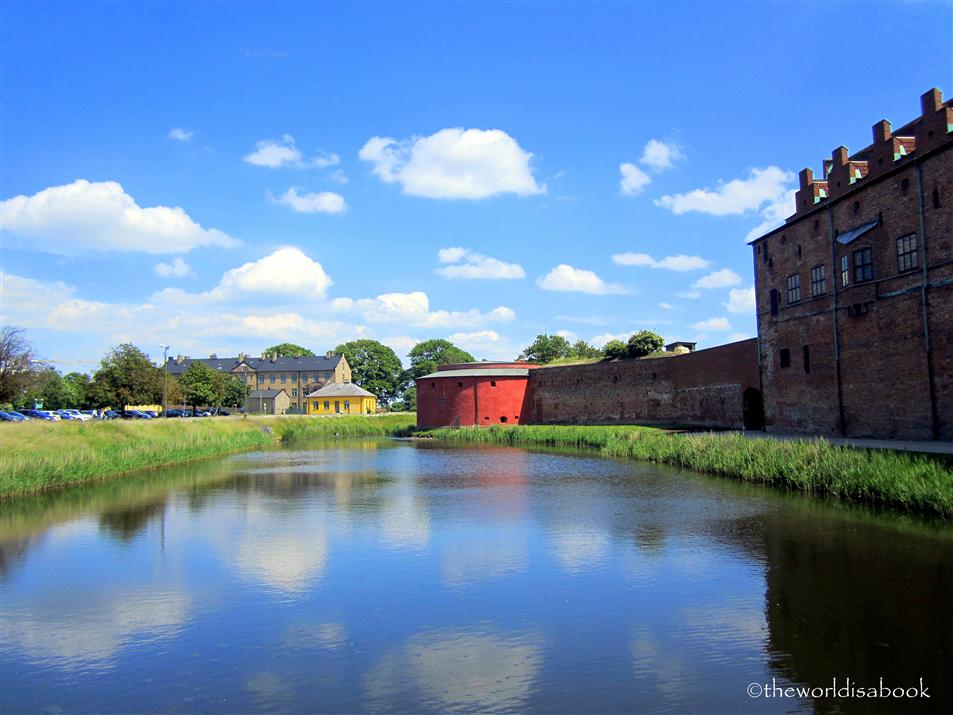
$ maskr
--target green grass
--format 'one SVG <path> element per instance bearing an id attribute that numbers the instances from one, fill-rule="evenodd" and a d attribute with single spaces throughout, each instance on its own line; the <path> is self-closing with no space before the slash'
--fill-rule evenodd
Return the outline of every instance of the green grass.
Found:
<path id="1" fill-rule="evenodd" d="M 921 455 L 862 449 L 833 445 L 823 440 L 787 441 L 748 438 L 734 434 L 676 434 L 646 427 L 558 426 L 496 426 L 476 429 L 442 429 L 417 433 L 444 441 L 504 444 L 520 446 L 538 445 L 592 448 L 607 456 L 668 464 L 804 493 L 830 496 L 849 502 L 884 507 L 948 520 L 953 519 L 953 470 L 943 461 Z"/>
<path id="2" fill-rule="evenodd" d="M 271 448 L 278 443 L 305 439 L 354 436 L 382 436 L 409 432 L 416 421 L 413 413 L 382 416 L 213 418 L 52 423 L 36 421 L 0 424 L 0 499 L 108 479 L 124 474 L 243 451 Z"/>

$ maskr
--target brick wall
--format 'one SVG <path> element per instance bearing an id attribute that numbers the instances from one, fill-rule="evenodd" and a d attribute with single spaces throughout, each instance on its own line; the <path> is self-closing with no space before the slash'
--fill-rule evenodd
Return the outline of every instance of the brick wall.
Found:
<path id="1" fill-rule="evenodd" d="M 749 388 L 760 389 L 757 358 L 757 341 L 752 339 L 683 355 L 572 366 L 544 367 L 530 372 L 530 385 L 533 422 L 556 424 L 617 423 L 678 424 L 708 427 L 741 428 L 743 424 L 742 408 L 744 391 Z"/>
<path id="2" fill-rule="evenodd" d="M 755 279 L 766 423 L 769 430 L 905 439 L 953 439 L 953 186 L 953 135 L 947 131 L 952 111 L 931 91 L 923 96 L 923 115 L 891 135 L 889 123 L 879 122 L 873 127 L 874 144 L 849 158 L 843 146 L 833 152 L 825 182 L 816 182 L 809 171 L 802 172 L 796 213 L 786 224 L 754 242 Z M 897 239 L 915 234 L 919 267 L 903 272 L 898 264 Z M 855 253 L 869 248 L 873 257 L 872 280 L 857 282 L 853 265 Z M 821 296 L 811 294 L 811 270 L 822 265 L 827 283 Z M 852 229 L 874 221 L 878 225 L 845 246 L 836 239 Z M 798 276 L 801 300 L 789 301 L 788 278 Z M 848 259 L 848 285 L 841 282 L 841 258 Z M 895 152 L 897 136 L 903 136 L 904 154 Z M 782 367 L 782 351 L 787 351 L 789 364 Z M 856 166 L 864 166 L 860 179 L 853 174 Z M 818 184 L 822 184 L 827 198 L 819 198 Z M 927 329 L 933 350 L 928 353 Z"/>

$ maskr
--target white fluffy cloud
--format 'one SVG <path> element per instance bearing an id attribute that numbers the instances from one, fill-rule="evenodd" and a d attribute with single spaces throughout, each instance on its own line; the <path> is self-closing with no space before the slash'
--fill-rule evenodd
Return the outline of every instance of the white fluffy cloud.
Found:
<path id="1" fill-rule="evenodd" d="M 695 289 L 710 289 L 725 288 L 738 285 L 742 282 L 740 275 L 729 269 L 724 269 L 714 272 L 701 278 L 691 286 Z"/>
<path id="2" fill-rule="evenodd" d="M 655 204 L 678 214 L 697 212 L 720 216 L 729 215 L 736 215 L 759 210 L 763 204 L 776 202 L 782 199 L 789 190 L 789 184 L 794 179 L 794 175 L 775 166 L 771 166 L 761 169 L 751 169 L 747 178 L 734 180 L 721 184 L 714 191 L 708 188 L 696 189 L 687 193 L 665 196 L 655 200 Z"/>
<path id="3" fill-rule="evenodd" d="M 31 196 L 20 195 L 0 202 L 0 223 L 6 231 L 27 238 L 29 247 L 61 254 L 70 254 L 82 250 L 121 251 L 138 251 L 155 254 L 182 253 L 203 246 L 233 247 L 240 242 L 218 229 L 206 229 L 190 218 L 182 208 L 159 206 L 143 208 L 116 182 L 93 182 L 78 180 L 70 184 L 47 188 Z"/>
<path id="4" fill-rule="evenodd" d="M 730 289 L 728 301 L 724 304 L 727 310 L 732 313 L 754 313 L 756 306 L 754 286 L 743 289 Z"/>
<path id="5" fill-rule="evenodd" d="M 618 265 L 631 266 L 641 266 L 678 271 L 680 272 L 703 269 L 710 265 L 710 261 L 698 256 L 692 256 L 681 254 L 669 256 L 656 260 L 650 254 L 626 252 L 612 256 L 612 261 Z"/>
<path id="6" fill-rule="evenodd" d="M 631 196 L 635 196 L 639 194 L 651 183 L 651 179 L 647 174 L 634 164 L 628 162 L 620 164 L 619 168 L 621 176 L 619 189 L 621 194 Z"/>
<path id="7" fill-rule="evenodd" d="M 310 159 L 305 159 L 302 153 L 297 147 L 294 137 L 289 134 L 284 134 L 280 140 L 267 139 L 257 142 L 255 151 L 243 157 L 243 161 L 252 165 L 269 168 L 289 167 L 294 168 L 307 168 L 311 167 L 322 168 L 338 165 L 341 160 L 337 154 L 320 151 Z"/>
<path id="8" fill-rule="evenodd" d="M 290 187 L 285 193 L 278 197 L 268 196 L 273 203 L 287 206 L 296 212 L 303 213 L 320 213 L 337 214 L 346 211 L 347 205 L 343 196 L 333 192 L 320 192 L 299 194 L 297 187 Z"/>
<path id="9" fill-rule="evenodd" d="M 734 332 L 727 336 L 726 341 L 729 342 L 735 342 L 749 339 L 754 336 L 741 332 Z"/>
<path id="10" fill-rule="evenodd" d="M 630 338 L 633 332 L 623 333 L 611 333 L 607 332 L 594 336 L 590 342 L 592 345 L 598 348 L 602 348 L 607 343 L 613 340 L 619 340 L 625 342 Z"/>
<path id="11" fill-rule="evenodd" d="M 791 188 L 778 199 L 761 208 L 760 215 L 763 221 L 749 232 L 745 238 L 746 242 L 756 239 L 765 233 L 783 224 L 786 218 L 794 214 L 796 210 L 795 189 Z"/>
<path id="12" fill-rule="evenodd" d="M 333 282 L 320 263 L 312 259 L 296 247 L 283 247 L 257 261 L 248 262 L 237 268 L 228 270 L 217 287 L 211 292 L 216 298 L 237 297 L 247 293 L 284 295 L 316 300 L 322 298 Z"/>
<path id="13" fill-rule="evenodd" d="M 698 322 L 690 326 L 691 327 L 696 330 L 703 331 L 707 330 L 714 331 L 724 331 L 731 330 L 731 326 L 728 320 L 722 317 L 717 317 Z"/>
<path id="14" fill-rule="evenodd" d="M 479 327 L 492 322 L 509 322 L 515 320 L 517 314 L 511 309 L 502 305 L 486 313 L 473 309 L 466 311 L 431 311 L 429 298 L 425 292 L 417 291 L 408 293 L 390 293 L 364 299 L 338 298 L 331 301 L 331 309 L 336 312 L 356 312 L 369 322 L 380 323 L 400 323 L 415 327 L 444 328 Z"/>
<path id="15" fill-rule="evenodd" d="M 640 162 L 650 167 L 656 171 L 662 171 L 668 169 L 673 168 L 674 162 L 685 157 L 680 148 L 673 143 L 668 143 L 655 139 L 651 139 L 645 145 Z"/>
<path id="16" fill-rule="evenodd" d="M 552 269 L 549 273 L 537 280 L 537 285 L 546 290 L 568 292 L 579 292 L 593 294 L 623 294 L 627 292 L 623 286 L 606 282 L 593 271 L 577 268 L 567 264 L 560 264 Z"/>
<path id="17" fill-rule="evenodd" d="M 180 127 L 177 127 L 170 130 L 167 135 L 168 138 L 177 141 L 185 143 L 189 142 L 192 139 L 194 132 Z"/>
<path id="18" fill-rule="evenodd" d="M 155 267 L 155 271 L 158 276 L 167 278 L 171 277 L 180 278 L 190 275 L 191 271 L 190 265 L 181 258 L 177 257 L 170 263 L 159 262 Z"/>
<path id="19" fill-rule="evenodd" d="M 507 263 L 461 247 L 452 247 L 438 250 L 438 259 L 441 263 L 450 264 L 436 270 L 437 274 L 447 278 L 474 279 L 520 279 L 525 277 L 525 271 L 520 265 L 513 263 Z"/>
<path id="20" fill-rule="evenodd" d="M 401 141 L 387 137 L 371 137 L 360 150 L 359 158 L 372 164 L 373 172 L 385 183 L 399 183 L 406 194 L 439 199 L 481 199 L 506 193 L 528 196 L 545 192 L 546 188 L 537 183 L 531 168 L 532 154 L 523 150 L 514 138 L 500 130 L 447 128 L 425 137 L 414 137 Z"/>

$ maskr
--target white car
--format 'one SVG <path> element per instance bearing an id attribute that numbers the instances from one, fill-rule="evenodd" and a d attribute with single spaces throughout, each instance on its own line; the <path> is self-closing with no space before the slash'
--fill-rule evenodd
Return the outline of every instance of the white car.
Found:
<path id="1" fill-rule="evenodd" d="M 82 413 L 77 409 L 63 409 L 58 411 L 68 413 L 74 417 L 72 418 L 84 421 L 90 421 L 94 418 L 88 414 Z"/>

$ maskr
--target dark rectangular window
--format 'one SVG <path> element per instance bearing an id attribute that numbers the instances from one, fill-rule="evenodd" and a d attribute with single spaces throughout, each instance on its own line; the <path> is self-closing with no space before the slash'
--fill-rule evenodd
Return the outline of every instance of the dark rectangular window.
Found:
<path id="1" fill-rule="evenodd" d="M 917 240 L 916 234 L 911 234 L 897 239 L 897 250 L 898 272 L 904 272 L 919 268 Z"/>
<path id="2" fill-rule="evenodd" d="M 772 315 L 777 315 L 779 308 L 779 295 L 777 289 L 771 289 L 770 294 L 770 311 Z"/>
<path id="3" fill-rule="evenodd" d="M 780 368 L 786 368 L 790 366 L 790 350 L 786 348 L 780 350 L 780 355 L 779 353 L 780 361 Z"/>
<path id="4" fill-rule="evenodd" d="M 805 374 L 810 373 L 810 366 L 811 368 L 810 359 L 810 351 L 808 345 L 804 345 L 802 349 L 803 351 L 803 366 Z"/>
<path id="5" fill-rule="evenodd" d="M 873 275 L 872 248 L 863 248 L 853 252 L 854 283 L 858 283 L 873 280 Z"/>
<path id="6" fill-rule="evenodd" d="M 799 274 L 793 274 L 787 277 L 787 300 L 788 304 L 793 304 L 799 302 L 801 298 L 800 293 L 800 278 Z"/>
<path id="7" fill-rule="evenodd" d="M 819 265 L 811 268 L 811 297 L 817 297 L 826 294 L 826 269 L 824 265 Z"/>
<path id="8" fill-rule="evenodd" d="M 841 258 L 841 279 L 842 287 L 847 287 L 849 284 L 849 271 L 848 256 L 844 254 Z"/>

